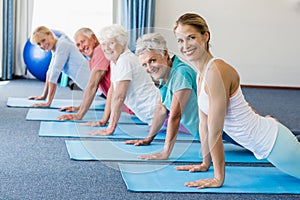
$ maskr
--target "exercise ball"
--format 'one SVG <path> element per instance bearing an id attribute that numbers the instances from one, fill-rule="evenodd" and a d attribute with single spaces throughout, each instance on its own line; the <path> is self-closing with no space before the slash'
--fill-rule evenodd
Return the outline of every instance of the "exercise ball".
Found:
<path id="1" fill-rule="evenodd" d="M 42 81 L 46 81 L 46 73 L 50 64 L 52 56 L 52 52 L 50 51 L 45 51 L 41 49 L 38 45 L 35 45 L 30 42 L 30 38 L 29 37 L 27 41 L 25 44 L 23 51 L 23 59 L 27 68 L 32 75 L 38 79 Z M 52 30 L 54 34 L 58 37 L 60 37 L 63 33 L 59 31 L 55 30 Z"/>

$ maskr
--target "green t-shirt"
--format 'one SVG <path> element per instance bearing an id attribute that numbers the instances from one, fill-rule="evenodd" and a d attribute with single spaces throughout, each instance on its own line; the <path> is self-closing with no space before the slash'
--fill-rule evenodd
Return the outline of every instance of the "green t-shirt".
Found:
<path id="1" fill-rule="evenodd" d="M 197 95 L 196 72 L 188 65 L 184 63 L 175 55 L 172 59 L 173 61 L 169 77 L 167 82 L 164 85 L 161 79 L 160 83 L 160 87 L 159 85 L 162 100 L 162 104 L 170 111 L 170 109 L 172 102 L 173 94 L 178 91 L 184 89 L 191 89 L 191 94 L 186 105 L 180 122 L 192 135 L 199 139 L 199 117 L 198 112 Z"/>

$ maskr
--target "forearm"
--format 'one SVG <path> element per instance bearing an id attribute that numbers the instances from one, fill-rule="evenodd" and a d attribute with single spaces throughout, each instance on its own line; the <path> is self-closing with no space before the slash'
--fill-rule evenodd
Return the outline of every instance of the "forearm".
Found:
<path id="1" fill-rule="evenodd" d="M 49 80 L 49 76 L 47 75 L 46 74 L 46 79 L 44 89 L 42 95 L 43 98 L 46 99 L 48 94 L 49 88 L 49 82 L 50 84 Z"/>
<path id="2" fill-rule="evenodd" d="M 209 138 L 208 143 L 209 141 L 209 146 L 213 163 L 214 171 L 214 176 L 217 180 L 222 182 L 224 181 L 225 173 L 225 162 L 224 149 L 222 139 L 222 131 L 217 131 L 219 132 L 211 133 L 209 134 Z"/>
<path id="3" fill-rule="evenodd" d="M 83 96 L 83 100 L 81 104 L 80 105 L 79 109 L 77 113 L 78 117 L 82 118 L 86 113 L 90 107 L 93 101 L 98 88 L 96 84 L 89 84 L 85 91 Z"/>
<path id="4" fill-rule="evenodd" d="M 54 83 L 49 82 L 49 87 L 48 92 L 49 90 L 48 94 L 47 105 L 50 106 L 54 98 L 56 90 L 56 84 Z"/>
<path id="5" fill-rule="evenodd" d="M 81 104 L 77 113 L 77 116 L 81 118 L 83 117 L 90 107 L 93 101 L 98 88 L 98 86 L 106 74 L 106 71 L 100 70 L 92 70 L 91 72 L 91 76 L 90 76 L 88 85 L 84 92 L 83 99 L 83 100 Z M 109 115 L 107 118 L 108 119 Z"/>
<path id="6" fill-rule="evenodd" d="M 120 117 L 121 113 L 124 100 L 123 99 L 115 98 L 113 100 L 112 98 L 111 110 L 110 119 L 109 123 L 108 128 L 114 131 L 116 127 Z"/>
<path id="7" fill-rule="evenodd" d="M 202 163 L 207 166 L 209 167 L 211 164 L 211 156 L 209 147 L 208 138 L 208 130 L 204 128 L 199 127 L 201 128 L 199 128 L 200 132 L 200 138 L 202 149 L 201 147 L 202 151 L 202 155 L 203 159 Z"/>
<path id="8" fill-rule="evenodd" d="M 214 168 L 214 176 L 217 181 L 218 179 L 218 182 L 223 183 L 225 174 L 225 160 L 223 143 L 222 138 L 224 124 L 224 120 L 226 111 L 226 106 L 221 103 L 223 100 L 218 101 L 218 100 L 217 96 L 213 101 L 210 101 L 210 106 L 212 106 L 209 111 L 210 115 L 208 118 L 208 142 L 212 160 Z"/>
<path id="9" fill-rule="evenodd" d="M 200 139 L 202 148 L 202 155 L 203 159 L 202 164 L 205 166 L 207 166 L 207 170 L 210 166 L 211 164 L 211 156 L 209 147 L 208 136 L 208 132 L 207 115 L 205 114 L 199 109 L 199 114 L 200 124 L 199 122 Z"/>
<path id="10" fill-rule="evenodd" d="M 110 95 L 111 101 L 110 100 L 111 104 L 110 106 L 111 110 L 110 116 L 110 120 L 108 128 L 109 129 L 114 131 L 114 130 L 116 127 L 121 114 L 122 108 L 124 104 L 126 97 L 127 92 L 130 82 L 129 80 L 119 81 L 116 84 L 116 89 L 115 91 L 114 88 L 111 83 L 111 85 L 110 89 L 114 90 L 112 91 L 111 91 Z"/>
<path id="11" fill-rule="evenodd" d="M 148 140 L 151 141 L 152 141 L 160 130 L 164 123 L 167 117 L 168 112 L 162 104 L 158 105 L 155 111 L 151 126 L 149 133 L 147 137 Z"/>
<path id="12" fill-rule="evenodd" d="M 164 145 L 164 152 L 169 156 L 171 153 L 173 148 L 176 141 L 176 138 L 177 136 L 180 123 L 181 117 L 179 116 L 174 117 L 170 116 L 168 120 L 168 123 L 166 137 Z"/>
<path id="13" fill-rule="evenodd" d="M 102 119 L 102 121 L 105 121 L 105 124 L 107 122 L 110 116 L 111 112 L 111 104 L 113 91 L 114 89 L 113 90 L 113 86 L 112 83 L 108 91 L 106 102 L 104 112 Z"/>
<path id="14" fill-rule="evenodd" d="M 182 116 L 183 115 L 186 103 L 187 103 L 191 93 L 191 89 L 183 89 L 176 91 L 173 95 L 172 101 L 170 109 L 170 117 L 169 115 L 167 130 L 165 143 L 164 148 L 164 152 L 169 156 L 171 152 L 175 143 L 177 134 L 178 134 L 178 130 Z"/>

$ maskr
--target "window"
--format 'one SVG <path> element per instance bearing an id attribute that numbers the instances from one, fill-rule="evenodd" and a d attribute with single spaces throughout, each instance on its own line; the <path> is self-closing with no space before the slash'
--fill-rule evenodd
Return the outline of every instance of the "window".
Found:
<path id="1" fill-rule="evenodd" d="M 72 40 L 74 34 L 79 28 L 86 27 L 91 28 L 95 33 L 97 35 L 100 29 L 104 26 L 109 25 L 113 23 L 113 1 L 105 0 L 53 0 L 49 1 L 43 0 L 34 0 L 34 8 L 32 26 L 32 30 L 41 25 L 47 26 L 48 28 L 61 31 L 68 35 Z"/>

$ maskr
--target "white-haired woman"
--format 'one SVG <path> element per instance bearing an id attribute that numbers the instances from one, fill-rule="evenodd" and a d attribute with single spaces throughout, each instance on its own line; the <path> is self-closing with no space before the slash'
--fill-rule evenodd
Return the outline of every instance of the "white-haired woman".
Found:
<path id="1" fill-rule="evenodd" d="M 111 63 L 111 85 L 108 92 L 106 105 L 103 117 L 99 122 L 91 122 L 85 123 L 85 125 L 100 126 L 105 126 L 109 119 L 108 127 L 105 129 L 94 131 L 89 134 L 109 135 L 113 134 L 118 122 L 122 109 L 123 104 L 133 111 L 138 118 L 149 125 L 151 125 L 155 110 L 155 109 L 161 98 L 158 88 L 154 84 L 151 78 L 141 66 L 140 68 L 138 57 L 129 50 L 127 46 L 128 40 L 128 34 L 122 26 L 116 24 L 105 27 L 100 30 L 100 35 L 99 40 L 106 57 Z"/>
<path id="2" fill-rule="evenodd" d="M 162 98 L 160 102 L 157 106 L 152 125 L 147 138 L 140 140 L 130 140 L 125 142 L 126 144 L 143 145 L 149 145 L 155 137 L 163 125 L 169 114 L 165 143 L 163 151 L 157 153 L 140 156 L 143 159 L 168 159 L 169 156 L 173 148 L 179 128 L 180 123 L 193 135 L 197 138 L 199 133 L 198 128 L 199 121 L 198 114 L 196 76 L 196 72 L 191 67 L 184 63 L 176 56 L 170 58 L 166 42 L 163 36 L 158 33 L 149 33 L 151 34 L 146 34 L 137 40 L 136 47 L 136 53 L 139 57 L 140 63 L 144 68 L 152 77 L 155 81 L 159 81 L 159 87 Z"/>

